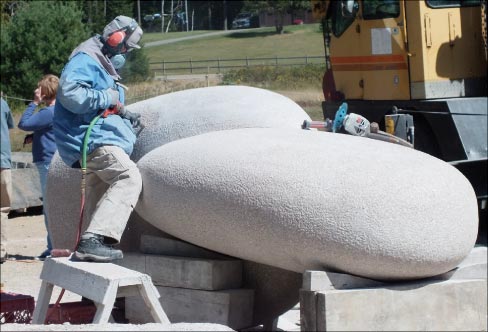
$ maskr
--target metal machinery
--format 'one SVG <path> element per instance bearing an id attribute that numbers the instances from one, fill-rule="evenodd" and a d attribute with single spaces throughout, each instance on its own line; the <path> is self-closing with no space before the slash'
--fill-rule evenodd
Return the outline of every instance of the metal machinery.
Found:
<path id="1" fill-rule="evenodd" d="M 398 129 L 398 133 L 405 132 L 413 125 L 415 129 L 414 149 L 428 153 L 453 165 L 464 174 L 471 183 L 478 198 L 480 229 L 477 241 L 486 244 L 487 232 L 487 116 L 487 95 L 486 0 L 343 0 L 337 1 L 311 0 L 314 17 L 322 22 L 327 68 L 323 83 L 324 98 L 323 107 L 324 119 L 333 117 L 340 104 L 346 99 L 350 111 L 361 115 L 385 128 L 391 127 L 391 120 Z"/>

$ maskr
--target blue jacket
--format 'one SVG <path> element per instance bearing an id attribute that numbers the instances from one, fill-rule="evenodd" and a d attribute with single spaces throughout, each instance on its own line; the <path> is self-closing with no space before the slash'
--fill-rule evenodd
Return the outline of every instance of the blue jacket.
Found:
<path id="1" fill-rule="evenodd" d="M 33 131 L 33 144 L 32 148 L 33 162 L 50 162 L 56 150 L 56 146 L 53 128 L 53 124 L 54 106 L 50 106 L 40 109 L 38 112 L 34 113 L 37 107 L 36 103 L 30 103 L 24 112 L 19 122 L 18 127 L 19 128 L 26 131 Z"/>
<path id="2" fill-rule="evenodd" d="M 105 90 L 109 88 L 119 89 L 120 103 L 124 103 L 125 96 L 122 88 L 116 84 L 112 76 L 94 59 L 85 53 L 81 52 L 72 57 L 63 70 L 60 79 L 54 113 L 54 131 L 56 142 L 60 156 L 67 165 L 72 167 L 81 161 L 82 148 L 85 133 L 91 121 L 101 110 L 105 110 L 113 103 L 110 94 Z M 129 156 L 132 152 L 136 137 L 129 120 L 124 119 L 117 115 L 110 115 L 106 118 L 100 118 L 92 129 L 88 144 L 88 155 L 100 146 L 113 145 L 122 148 Z"/>
<path id="3" fill-rule="evenodd" d="M 11 169 L 11 146 L 9 133 L 9 129 L 14 128 L 14 124 L 12 114 L 8 105 L 5 100 L 1 97 L 0 108 L 1 113 L 0 124 L 0 168 Z"/>

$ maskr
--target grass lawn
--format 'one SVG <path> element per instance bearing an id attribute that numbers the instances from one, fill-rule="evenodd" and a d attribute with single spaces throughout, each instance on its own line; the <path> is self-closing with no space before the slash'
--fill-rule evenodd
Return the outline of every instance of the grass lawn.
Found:
<path id="1" fill-rule="evenodd" d="M 244 58 L 269 57 L 306 56 L 319 56 L 324 54 L 323 37 L 318 24 L 308 24 L 303 25 L 286 26 L 283 34 L 276 34 L 274 27 L 251 29 L 247 32 L 231 33 L 227 35 L 211 36 L 159 46 L 149 47 L 145 49 L 150 62 L 190 60 L 195 60 Z M 166 36 L 166 39 L 178 38 L 191 33 L 181 32 L 176 35 Z M 143 41 L 155 41 L 153 32 Z M 156 35 L 164 36 L 164 34 L 157 33 Z"/>
<path id="2" fill-rule="evenodd" d="M 177 32 L 159 33 L 161 32 L 153 33 L 144 33 L 142 39 L 142 43 L 154 42 L 155 41 L 174 39 L 183 37 L 192 36 L 213 32 L 213 30 L 197 30 L 199 31 L 181 32 Z"/>

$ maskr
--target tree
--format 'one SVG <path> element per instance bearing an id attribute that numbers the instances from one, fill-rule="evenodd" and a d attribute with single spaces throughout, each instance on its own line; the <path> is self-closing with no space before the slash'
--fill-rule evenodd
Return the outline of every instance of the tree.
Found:
<path id="1" fill-rule="evenodd" d="M 262 11 L 265 11 L 274 15 L 275 17 L 275 25 L 277 33 L 283 33 L 283 26 L 284 18 L 285 14 L 289 13 L 293 15 L 296 10 L 310 9 L 310 2 L 303 0 L 244 0 L 244 10 L 253 13 L 258 14 Z"/>
<path id="2" fill-rule="evenodd" d="M 34 1 L 20 3 L 13 17 L 7 23 L 2 20 L 0 69 L 1 73 L 0 85 L 3 92 L 19 96 L 31 97 L 38 81 L 42 76 L 49 73 L 59 75 L 71 52 L 78 44 L 89 36 L 86 25 L 82 21 L 82 12 L 78 2 L 67 1 Z"/>
<path id="3" fill-rule="evenodd" d="M 77 1 L 83 9 L 83 20 L 88 26 L 89 30 L 93 33 L 101 33 L 104 27 L 117 16 L 122 15 L 131 17 L 137 20 L 137 18 L 134 14 L 134 1 L 130 0 L 84 0 L 82 1 Z"/>

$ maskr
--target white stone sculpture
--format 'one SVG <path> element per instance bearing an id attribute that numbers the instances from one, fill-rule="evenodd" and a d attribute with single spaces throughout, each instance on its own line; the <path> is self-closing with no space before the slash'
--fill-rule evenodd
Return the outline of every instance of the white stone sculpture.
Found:
<path id="1" fill-rule="evenodd" d="M 477 233 L 477 204 L 474 191 L 467 179 L 451 165 L 422 152 L 390 143 L 346 135 L 290 129 L 249 128 L 213 132 L 175 141 L 160 147 L 145 155 L 138 163 L 145 184 L 137 210 L 141 217 L 160 229 L 184 240 L 215 251 L 301 273 L 307 270 L 325 270 L 339 271 L 373 279 L 402 280 L 428 277 L 450 271 L 469 253 L 475 242 Z"/>

